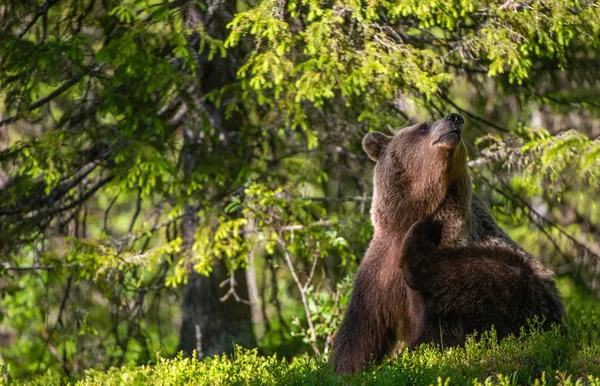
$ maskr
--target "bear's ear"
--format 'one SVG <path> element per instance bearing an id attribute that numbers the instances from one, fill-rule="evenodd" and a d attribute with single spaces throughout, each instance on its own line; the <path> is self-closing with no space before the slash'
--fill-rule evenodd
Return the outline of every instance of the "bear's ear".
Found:
<path id="1" fill-rule="evenodd" d="M 371 132 L 364 137 L 362 142 L 363 148 L 369 157 L 374 161 L 378 160 L 382 152 L 385 148 L 390 142 L 392 138 L 391 136 L 388 136 L 380 132 Z"/>

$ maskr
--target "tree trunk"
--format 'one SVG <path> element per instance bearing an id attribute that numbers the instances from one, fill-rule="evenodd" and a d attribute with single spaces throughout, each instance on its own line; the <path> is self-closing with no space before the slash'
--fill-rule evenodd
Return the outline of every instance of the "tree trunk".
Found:
<path id="1" fill-rule="evenodd" d="M 182 299 L 182 322 L 181 326 L 179 350 L 190 356 L 195 349 L 199 360 L 204 356 L 222 353 L 233 353 L 235 343 L 247 347 L 256 347 L 256 342 L 252 326 L 251 309 L 249 305 L 238 301 L 231 295 L 224 301 L 219 300 L 229 290 L 229 283 L 220 288 L 220 284 L 229 279 L 231 275 L 224 261 L 214 258 L 213 263 L 213 270 L 210 276 L 200 275 L 194 271 L 190 273 L 187 284 L 183 286 Z M 187 203 L 184 208 L 184 215 L 182 225 L 182 233 L 184 248 L 191 252 L 198 223 L 197 209 Z M 191 141 L 196 141 L 197 134 L 187 128 L 184 132 L 184 146 L 182 152 L 182 160 L 185 173 L 189 174 L 197 165 L 199 155 L 193 151 L 194 147 L 186 146 Z M 234 272 L 236 294 L 243 300 L 249 299 L 245 270 L 239 269 Z"/>
<path id="2" fill-rule="evenodd" d="M 221 289 L 219 285 L 231 277 L 224 260 L 213 259 L 213 271 L 208 278 L 191 271 L 187 284 L 183 287 L 182 300 L 182 319 L 179 349 L 190 355 L 196 349 L 199 357 L 221 353 L 233 353 L 235 343 L 247 347 L 256 347 L 256 340 L 253 330 L 250 306 L 230 296 L 224 301 L 219 301 L 231 287 L 226 283 Z M 226 120 L 222 109 L 203 99 L 203 95 L 215 89 L 219 89 L 236 80 L 237 67 L 234 52 L 228 52 L 227 57 L 223 58 L 216 54 L 214 60 L 208 60 L 207 53 L 203 52 L 199 54 L 198 76 L 199 83 L 195 93 L 197 108 L 207 114 L 212 126 L 210 130 L 220 138 L 209 146 L 202 146 L 198 130 L 193 130 L 192 125 L 199 120 L 189 117 L 190 126 L 184 128 L 184 145 L 182 151 L 182 166 L 187 177 L 201 163 L 201 158 L 208 152 L 226 157 L 236 153 L 237 142 L 227 140 L 244 125 L 244 117 L 236 114 Z M 235 14 L 235 1 L 228 0 L 219 2 L 208 2 L 204 11 L 196 5 L 185 6 L 186 20 L 190 27 L 201 23 L 206 32 L 214 38 L 223 40 L 227 33 L 226 27 L 231 15 Z M 191 251 L 198 224 L 197 210 L 190 205 L 185 205 L 182 232 L 184 247 Z M 245 271 L 240 269 L 234 272 L 236 294 L 243 300 L 249 300 L 248 289 Z M 215 192 L 216 198 L 229 192 Z M 198 48 L 198 40 L 191 43 Z"/>
<path id="3" fill-rule="evenodd" d="M 223 261 L 215 260 L 213 273 L 207 277 L 191 272 L 188 283 L 183 289 L 182 320 L 179 350 L 190 356 L 195 349 L 199 360 L 208 355 L 224 353 L 232 353 L 236 344 L 246 347 L 256 347 L 256 342 L 252 328 L 250 307 L 244 303 L 238 302 L 231 296 L 223 303 L 218 299 L 224 292 L 218 285 L 229 276 Z M 247 290 L 243 292 L 241 289 L 247 289 L 244 270 L 236 270 L 235 275 L 239 296 L 247 299 Z"/>

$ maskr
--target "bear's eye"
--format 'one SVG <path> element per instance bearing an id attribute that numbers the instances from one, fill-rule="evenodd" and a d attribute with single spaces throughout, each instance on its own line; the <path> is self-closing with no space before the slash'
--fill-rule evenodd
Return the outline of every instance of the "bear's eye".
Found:
<path id="1" fill-rule="evenodd" d="M 425 123 L 421 125 L 419 129 L 419 132 L 421 135 L 425 135 L 428 131 L 429 127 L 427 123 Z"/>

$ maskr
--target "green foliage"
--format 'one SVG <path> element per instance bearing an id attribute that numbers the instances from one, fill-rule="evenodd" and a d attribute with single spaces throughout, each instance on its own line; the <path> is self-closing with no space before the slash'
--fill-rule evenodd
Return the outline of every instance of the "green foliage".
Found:
<path id="1" fill-rule="evenodd" d="M 306 128 L 306 114 L 300 107 L 304 101 L 319 107 L 338 96 L 358 112 L 358 120 L 368 120 L 370 128 L 378 128 L 390 120 L 382 106 L 400 92 L 407 96 L 432 98 L 453 77 L 442 65 L 448 61 L 464 61 L 466 57 L 473 57 L 486 62 L 490 78 L 507 72 L 511 83 L 522 83 L 529 75 L 534 64 L 542 59 L 550 59 L 563 68 L 567 65 L 569 49 L 582 44 L 592 50 L 599 47 L 597 40 L 577 40 L 581 33 L 594 37 L 600 23 L 600 13 L 596 7 L 576 1 L 560 2 L 537 1 L 526 6 L 519 3 L 464 1 L 429 1 L 416 3 L 412 1 L 377 1 L 364 5 L 358 1 L 326 4 L 310 1 L 289 1 L 283 4 L 274 0 L 264 0 L 252 9 L 237 14 L 229 26 L 231 30 L 226 46 L 236 46 L 247 33 L 253 36 L 257 48 L 239 70 L 240 84 L 244 98 L 255 97 L 258 103 L 280 108 L 286 116 L 286 123 Z M 393 30 L 387 22 L 417 20 L 399 31 Z M 455 48 L 452 44 L 454 37 L 467 43 Z"/>
<path id="2" fill-rule="evenodd" d="M 600 187 L 600 143 L 599 139 L 592 140 L 586 134 L 572 129 L 553 135 L 543 129 L 533 129 L 520 127 L 517 133 L 519 137 L 486 136 L 478 139 L 478 144 L 484 146 L 483 152 L 496 162 L 501 162 L 504 169 L 516 169 L 522 174 L 513 178 L 512 183 L 515 190 L 524 189 L 530 197 L 542 194 L 544 189 L 553 188 L 553 193 L 559 196 L 563 195 L 566 189 L 580 191 L 597 191 Z"/>
<path id="3" fill-rule="evenodd" d="M 225 45 L 234 47 L 246 33 L 254 36 L 257 49 L 239 70 L 240 84 L 244 98 L 255 97 L 259 104 L 268 104 L 275 108 L 273 101 L 277 101 L 277 108 L 283 110 L 286 124 L 308 130 L 306 113 L 301 106 L 308 101 L 318 108 L 339 94 L 346 102 L 346 107 L 355 106 L 353 101 L 361 101 L 358 120 L 369 120 L 371 127 L 376 127 L 382 123 L 378 113 L 381 104 L 392 99 L 399 90 L 407 91 L 413 89 L 428 97 L 435 93 L 440 84 L 450 79 L 450 75 L 444 72 L 439 58 L 433 51 L 420 49 L 409 45 L 397 44 L 376 22 L 378 17 L 368 9 L 363 9 L 359 3 L 348 3 L 343 6 L 325 7 L 317 2 L 287 2 L 285 10 L 277 1 L 262 1 L 256 8 L 238 14 L 228 27 L 232 30 Z M 290 16 L 305 21 L 300 32 L 281 18 L 286 11 Z M 310 136 L 308 147 L 316 146 L 316 137 Z"/>
<path id="4" fill-rule="evenodd" d="M 589 327 L 593 327 L 597 332 L 600 325 L 600 315 L 589 309 L 578 309 L 569 327 L 568 338 L 563 336 L 558 329 L 543 331 L 539 329 L 539 323 L 531 322 L 529 333 L 522 332 L 519 337 L 512 336 L 499 342 L 492 330 L 479 339 L 469 339 L 465 347 L 442 350 L 438 348 L 424 345 L 413 351 L 406 351 L 379 367 L 355 376 L 336 376 L 325 359 L 303 356 L 290 361 L 273 356 L 260 356 L 256 350 L 249 350 L 238 347 L 233 357 L 219 356 L 208 358 L 201 362 L 180 356 L 170 360 L 158 356 L 155 364 L 136 367 L 112 368 L 106 371 L 90 371 L 81 379 L 72 382 L 77 385 L 114 385 L 126 383 L 133 385 L 225 385 L 240 384 L 273 385 L 337 384 L 410 385 L 472 384 L 477 385 L 509 385 L 524 384 L 547 385 L 600 385 L 600 364 L 597 359 L 600 352 L 600 347 L 597 339 L 584 339 Z M 62 381 L 54 373 L 33 380 L 26 384 L 53 385 Z"/>
<path id="5" fill-rule="evenodd" d="M 579 189 L 587 187 L 593 189 L 600 189 L 600 140 L 597 139 L 593 141 L 584 134 L 574 130 L 570 130 L 551 137 L 548 132 L 539 139 L 531 141 L 524 145 L 521 150 L 524 159 L 527 165 L 524 169 L 524 176 L 532 186 L 547 181 L 553 186 L 558 186 L 567 184 L 558 184 L 560 178 L 570 175 L 573 179 L 568 185 Z"/>

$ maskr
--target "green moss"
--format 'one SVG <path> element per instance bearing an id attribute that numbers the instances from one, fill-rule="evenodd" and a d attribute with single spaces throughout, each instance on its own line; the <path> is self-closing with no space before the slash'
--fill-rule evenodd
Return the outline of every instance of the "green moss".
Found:
<path id="1" fill-rule="evenodd" d="M 207 358 L 201 362 L 180 356 L 174 359 L 157 358 L 157 364 L 134 367 L 111 368 L 105 371 L 89 370 L 82 378 L 69 380 L 73 385 L 314 385 L 339 385 L 346 384 L 369 385 L 442 385 L 451 384 L 494 385 L 549 384 L 574 385 L 585 384 L 600 385 L 600 342 L 597 335 L 600 330 L 600 315 L 595 309 L 570 309 L 568 331 L 566 337 L 561 334 L 558 328 L 551 331 L 541 331 L 536 321 L 532 322 L 527 332 L 522 331 L 520 337 L 510 337 L 498 342 L 493 331 L 485 333 L 480 339 L 471 338 L 464 348 L 450 348 L 442 351 L 430 345 L 424 345 L 413 351 L 406 351 L 378 367 L 353 377 L 347 376 L 337 377 L 326 360 L 307 356 L 295 358 L 291 361 L 274 356 L 260 356 L 256 350 L 249 350 L 238 347 L 233 358 L 222 356 Z M 30 381 L 29 385 L 62 385 L 69 381 L 54 373 L 50 373 Z"/>

